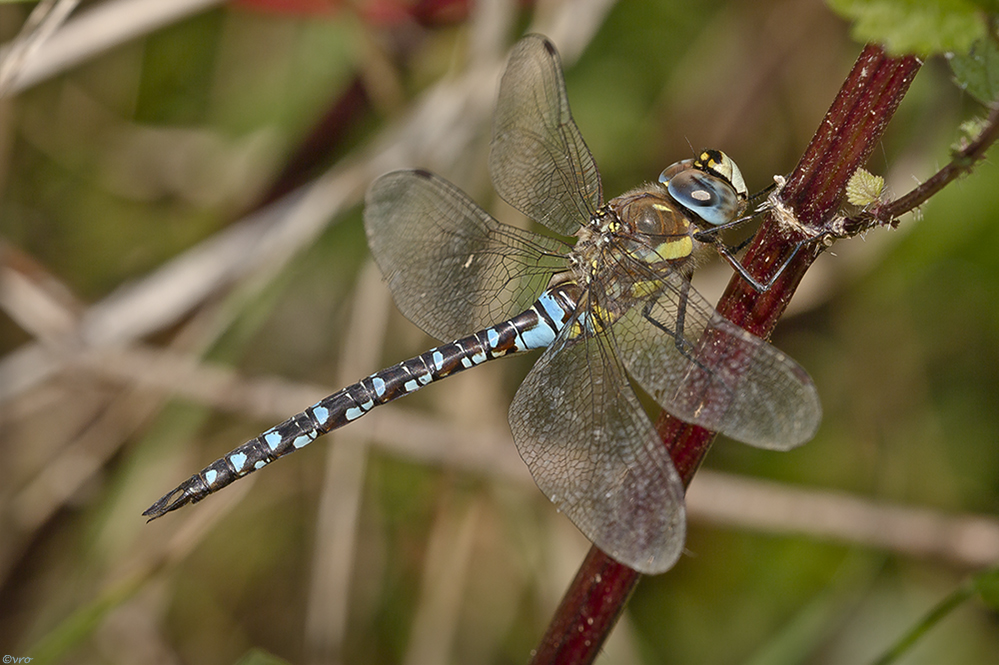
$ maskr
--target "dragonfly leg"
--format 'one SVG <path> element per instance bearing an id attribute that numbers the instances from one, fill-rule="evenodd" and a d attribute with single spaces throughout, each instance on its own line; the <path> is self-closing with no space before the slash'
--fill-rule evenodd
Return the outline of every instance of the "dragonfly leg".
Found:
<path id="1" fill-rule="evenodd" d="M 686 363 L 669 362 L 673 378 L 668 380 L 665 393 L 653 393 L 653 397 L 669 411 L 687 421 L 702 424 L 697 418 L 707 409 L 713 411 L 733 402 L 733 384 L 730 375 L 732 364 L 730 341 L 725 339 L 725 329 L 714 327 L 725 322 L 716 314 L 701 329 L 701 322 L 697 323 L 693 339 L 686 333 L 688 308 L 692 287 L 685 281 L 678 285 L 677 294 L 675 325 L 671 328 L 668 321 L 659 321 L 652 312 L 657 299 L 651 299 L 643 306 L 642 315 L 653 326 L 672 338 L 673 344 Z"/>
<path id="2" fill-rule="evenodd" d="M 660 330 L 671 338 L 678 352 L 705 372 L 711 371 L 697 357 L 694 345 L 689 341 L 684 333 L 686 313 L 690 283 L 685 280 L 681 283 L 679 301 L 677 305 L 676 323 L 673 330 L 652 315 L 652 309 L 656 301 L 655 299 L 648 300 L 643 308 L 643 317 L 652 325 Z"/>
<path id="3" fill-rule="evenodd" d="M 796 243 L 792 251 L 780 266 L 777 271 L 764 282 L 757 280 L 741 263 L 735 255 L 739 251 L 749 243 L 753 238 L 748 239 L 736 247 L 728 247 L 716 237 L 699 236 L 695 234 L 695 239 L 711 242 L 716 248 L 719 253 L 746 282 L 758 293 L 763 293 L 770 290 L 802 248 L 821 239 L 821 236 L 807 238 Z"/>

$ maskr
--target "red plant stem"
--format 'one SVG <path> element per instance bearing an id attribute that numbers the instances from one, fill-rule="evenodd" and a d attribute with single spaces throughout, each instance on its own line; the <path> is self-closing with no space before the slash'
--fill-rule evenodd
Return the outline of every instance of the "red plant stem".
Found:
<path id="1" fill-rule="evenodd" d="M 922 63 L 913 57 L 889 58 L 879 46 L 866 46 L 779 196 L 785 210 L 797 223 L 780 222 L 773 213 L 769 214 L 742 262 L 762 282 L 790 257 L 790 262 L 769 290 L 759 294 L 736 274 L 718 304 L 719 313 L 763 339 L 769 336 L 805 272 L 824 247 L 818 242 L 809 243 L 794 253 L 803 239 L 822 237 L 840 204 L 848 178 L 868 159 Z M 592 663 L 638 582 L 640 574 L 616 562 L 593 546 L 567 591 L 531 661 L 535 665 Z M 683 422 L 663 413 L 655 424 L 684 483 L 688 486 L 714 439 L 714 433 Z"/>

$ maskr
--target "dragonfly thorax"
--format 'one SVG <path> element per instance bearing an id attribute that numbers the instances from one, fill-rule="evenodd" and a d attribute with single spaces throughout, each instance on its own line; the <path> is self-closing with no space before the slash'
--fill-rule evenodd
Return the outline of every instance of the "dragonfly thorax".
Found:
<path id="1" fill-rule="evenodd" d="M 655 267 L 665 263 L 673 270 L 687 272 L 687 264 L 706 246 L 694 238 L 695 227 L 691 218 L 682 207 L 677 205 L 662 186 L 654 184 L 633 190 L 612 200 L 609 206 L 621 223 L 616 245 L 623 252 L 636 261 Z"/>
<path id="2" fill-rule="evenodd" d="M 595 274 L 626 264 L 631 260 L 656 272 L 670 270 L 689 275 L 707 244 L 697 240 L 697 231 L 730 223 L 743 212 L 748 197 L 744 180 L 737 166 L 726 154 L 715 150 L 705 150 L 696 158 L 677 162 L 663 171 L 658 182 L 629 191 L 601 207 L 577 233 L 578 241 L 569 259 L 571 277 L 583 286 L 587 285 Z"/>
<path id="3" fill-rule="evenodd" d="M 602 275 L 606 282 L 608 274 L 624 276 L 633 271 L 620 269 L 624 266 L 640 266 L 641 272 L 669 270 L 686 273 L 693 269 L 695 258 L 706 245 L 694 239 L 695 228 L 687 212 L 675 203 L 662 185 L 651 184 L 630 191 L 612 200 L 590 219 L 589 223 L 577 233 L 578 241 L 569 257 L 569 265 L 575 281 L 585 286 L 597 275 Z"/>

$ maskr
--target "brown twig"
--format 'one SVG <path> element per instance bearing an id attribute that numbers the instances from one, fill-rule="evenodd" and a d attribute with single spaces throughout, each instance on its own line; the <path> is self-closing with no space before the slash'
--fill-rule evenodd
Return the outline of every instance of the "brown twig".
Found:
<path id="1" fill-rule="evenodd" d="M 743 260 L 746 267 L 762 281 L 779 266 L 788 265 L 767 291 L 758 293 L 736 275 L 718 304 L 720 314 L 764 339 L 770 334 L 808 267 L 823 249 L 822 243 L 805 241 L 833 235 L 831 226 L 850 175 L 868 159 L 922 63 L 913 57 L 889 58 L 881 47 L 869 45 L 865 47 L 798 164 L 775 201 L 777 207 L 770 214 Z M 533 658 L 534 665 L 592 663 L 625 606 L 641 575 L 618 563 L 593 546 L 566 593 Z M 713 441 L 714 433 L 662 414 L 656 426 L 683 481 L 688 486 Z"/>
<path id="2" fill-rule="evenodd" d="M 999 138 L 999 106 L 995 106 L 991 111 L 981 132 L 961 149 L 955 152 L 950 162 L 928 179 L 906 194 L 888 203 L 876 203 L 859 214 L 843 220 L 841 236 L 853 236 L 859 234 L 874 226 L 894 226 L 901 215 L 917 208 L 955 179 L 971 171 L 975 164 L 984 158 L 986 152 Z"/>

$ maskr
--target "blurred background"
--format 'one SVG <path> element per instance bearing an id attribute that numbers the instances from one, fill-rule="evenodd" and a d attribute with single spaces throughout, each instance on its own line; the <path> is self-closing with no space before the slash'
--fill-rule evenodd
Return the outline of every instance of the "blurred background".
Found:
<path id="1" fill-rule="evenodd" d="M 363 192 L 374 177 L 393 168 L 428 167 L 457 183 L 502 220 L 515 218 L 490 189 L 487 166 L 491 110 L 506 51 L 527 30 L 549 34 L 562 53 L 573 114 L 600 167 L 608 197 L 656 177 L 664 167 L 706 146 L 722 148 L 738 162 L 752 191 L 791 171 L 860 50 L 843 21 L 816 0 L 672 2 L 395 0 L 107 1 L 55 4 L 50 40 L 16 42 L 34 4 L 0 4 L 0 40 L 11 47 L 0 75 L 0 427 L 0 652 L 57 663 L 231 663 L 255 647 L 293 663 L 522 663 L 528 659 L 589 544 L 533 485 L 512 444 L 505 413 L 534 356 L 488 364 L 396 403 L 198 504 L 146 525 L 141 511 L 200 467 L 341 386 L 430 348 L 434 342 L 397 313 L 367 251 L 361 219 Z M 673 571 L 641 582 L 600 663 L 857 663 L 873 659 L 972 573 L 999 560 L 999 208 L 997 167 L 988 160 L 893 229 L 838 243 L 811 270 L 772 340 L 811 372 L 823 401 L 824 421 L 815 440 L 791 453 L 764 452 L 720 438 L 690 489 L 687 553 Z M 946 163 L 960 123 L 984 111 L 953 84 L 943 58 L 926 62 L 869 166 L 899 196 Z M 994 663 L 999 649 L 999 616 L 974 600 L 940 623 L 901 663 Z M 713 300 L 731 275 L 723 265 L 709 265 L 694 283 Z"/>

